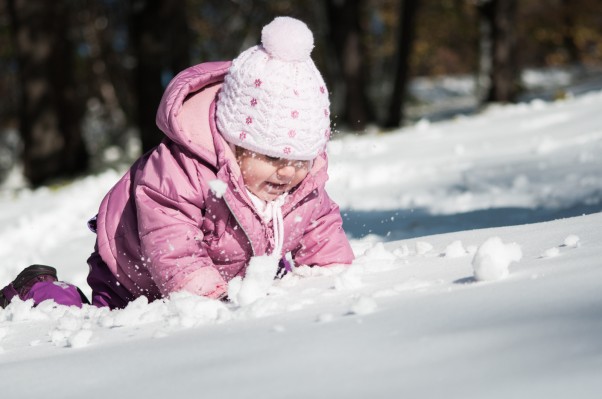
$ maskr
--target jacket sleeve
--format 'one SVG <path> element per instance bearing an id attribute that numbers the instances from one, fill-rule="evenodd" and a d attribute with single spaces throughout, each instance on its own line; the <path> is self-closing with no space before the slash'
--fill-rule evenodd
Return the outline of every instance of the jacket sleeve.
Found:
<path id="1" fill-rule="evenodd" d="M 202 204 L 194 203 L 183 196 L 172 194 L 167 190 L 169 195 L 161 190 L 144 185 L 139 185 L 136 190 L 136 197 L 138 224 L 142 253 L 148 269 L 163 295 L 178 291 L 187 291 L 198 295 L 217 298 L 223 295 L 227 290 L 227 284 L 212 262 L 202 244 L 203 234 L 200 228 L 202 221 Z"/>
<path id="2" fill-rule="evenodd" d="M 292 254 L 296 264 L 302 265 L 319 266 L 326 266 L 334 264 L 350 264 L 354 259 L 354 255 L 344 231 L 342 227 L 342 220 L 338 205 L 328 197 L 324 190 L 319 197 L 319 204 L 312 216 L 312 221 L 307 229 L 304 233 L 299 246 Z"/>

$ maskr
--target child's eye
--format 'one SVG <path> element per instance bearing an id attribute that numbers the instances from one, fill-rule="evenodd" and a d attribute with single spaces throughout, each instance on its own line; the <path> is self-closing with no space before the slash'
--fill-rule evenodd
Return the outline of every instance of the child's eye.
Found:
<path id="1" fill-rule="evenodd" d="M 299 161 L 297 162 L 296 162 L 292 165 L 297 169 L 303 169 L 308 168 L 309 163 L 306 161 Z"/>
<path id="2" fill-rule="evenodd" d="M 272 162 L 276 162 L 280 161 L 281 158 L 269 156 L 265 156 L 268 161 Z"/>

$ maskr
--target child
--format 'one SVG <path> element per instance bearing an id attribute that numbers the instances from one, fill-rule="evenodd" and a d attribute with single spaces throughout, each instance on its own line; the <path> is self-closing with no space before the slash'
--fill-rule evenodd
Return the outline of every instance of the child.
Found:
<path id="1" fill-rule="evenodd" d="M 232 62 L 212 62 L 193 66 L 177 75 L 166 89 L 157 114 L 157 124 L 167 136 L 160 145 L 139 159 L 103 199 L 97 216 L 89 224 L 98 235 L 95 250 L 88 260 L 90 271 L 87 281 L 92 289 L 92 305 L 122 308 L 140 295 L 154 300 L 182 290 L 212 298 L 226 298 L 228 281 L 237 276 L 243 276 L 251 257 L 271 254 L 286 267 L 285 254 L 290 252 L 296 264 L 316 266 L 351 263 L 354 257 L 344 233 L 338 207 L 325 192 L 327 176 L 326 144 L 330 136 L 329 101 L 326 86 L 310 57 L 314 37 L 305 24 L 293 18 L 278 17 L 262 29 L 262 44 L 246 50 Z M 25 299 L 35 286 L 19 296 Z M 53 284 L 45 280 L 36 285 Z"/>

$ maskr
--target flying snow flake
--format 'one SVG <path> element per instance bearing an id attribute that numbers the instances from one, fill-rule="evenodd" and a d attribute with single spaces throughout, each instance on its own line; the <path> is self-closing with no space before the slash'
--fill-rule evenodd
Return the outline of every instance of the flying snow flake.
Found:
<path id="1" fill-rule="evenodd" d="M 218 179 L 214 179 L 214 180 L 209 181 L 209 186 L 210 188 L 217 198 L 222 198 L 222 197 L 225 193 L 227 189 L 227 183 L 223 182 L 223 181 Z"/>

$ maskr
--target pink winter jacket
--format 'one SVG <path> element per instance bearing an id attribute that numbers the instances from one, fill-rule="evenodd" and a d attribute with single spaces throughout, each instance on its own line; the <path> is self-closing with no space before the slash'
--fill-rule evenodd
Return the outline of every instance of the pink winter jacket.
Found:
<path id="1" fill-rule="evenodd" d="M 256 212 L 245 190 L 240 171 L 232 151 L 217 130 L 214 121 L 216 96 L 231 62 L 214 62 L 196 65 L 185 70 L 175 77 L 166 89 L 157 114 L 157 124 L 167 137 L 161 144 L 138 160 L 110 191 L 102 201 L 97 218 L 97 253 L 114 278 L 116 285 L 128 291 L 130 299 L 145 295 L 151 300 L 163 297 L 172 292 L 183 290 L 214 298 L 222 296 L 227 291 L 227 282 L 236 276 L 243 276 L 250 257 L 270 253 L 274 245 L 272 224 L 267 225 Z M 338 206 L 329 198 L 324 188 L 327 178 L 327 157 L 323 152 L 314 162 L 310 173 L 298 187 L 288 195 L 282 209 L 284 224 L 284 243 L 282 255 L 290 251 L 296 264 L 323 266 L 336 263 L 349 264 L 354 257 L 343 230 Z M 217 179 L 228 184 L 222 196 L 211 190 L 209 183 Z"/>

